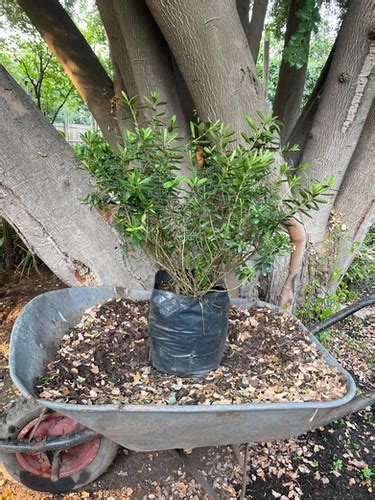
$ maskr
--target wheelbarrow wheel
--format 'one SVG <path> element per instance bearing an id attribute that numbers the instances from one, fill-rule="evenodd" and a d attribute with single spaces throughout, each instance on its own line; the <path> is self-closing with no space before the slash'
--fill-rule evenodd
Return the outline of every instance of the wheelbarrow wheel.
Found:
<path id="1" fill-rule="evenodd" d="M 10 479 L 32 490 L 53 493 L 62 493 L 79 489 L 98 478 L 111 464 L 119 448 L 117 444 L 101 435 L 87 442 L 59 452 L 15 453 L 1 453 L 0 457 L 5 475 Z M 8 429 L 7 434 L 8 439 L 28 439 L 33 435 L 33 439 L 40 440 L 47 437 L 56 437 L 79 431 L 84 427 L 65 416 L 54 413 L 48 413 L 41 416 L 43 409 L 40 405 L 21 399 L 9 412 L 6 421 Z"/>

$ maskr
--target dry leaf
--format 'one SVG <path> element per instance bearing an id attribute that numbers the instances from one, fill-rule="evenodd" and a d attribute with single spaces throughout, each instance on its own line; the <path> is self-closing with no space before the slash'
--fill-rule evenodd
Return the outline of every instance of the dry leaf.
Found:
<path id="1" fill-rule="evenodd" d="M 305 465 L 301 464 L 300 466 L 299 464 L 298 470 L 303 473 L 307 474 L 311 472 L 311 470 L 307 467 Z"/>

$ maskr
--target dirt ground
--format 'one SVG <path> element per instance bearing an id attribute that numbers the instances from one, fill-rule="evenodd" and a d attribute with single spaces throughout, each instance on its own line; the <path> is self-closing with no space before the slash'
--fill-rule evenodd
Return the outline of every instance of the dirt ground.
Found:
<path id="1" fill-rule="evenodd" d="M 372 476 L 374 470 L 373 453 L 374 445 L 373 416 L 369 408 L 360 413 L 326 426 L 295 439 L 252 445 L 249 450 L 248 472 L 249 480 L 245 498 L 259 499 L 288 498 L 300 499 L 373 499 Z M 32 492 L 7 479 L 0 473 L 0 499 L 44 499 L 93 498 L 112 500 L 131 498 L 136 499 L 203 499 L 209 497 L 187 469 L 175 451 L 136 453 L 121 449 L 112 465 L 100 479 L 75 494 L 54 496 Z M 33 297 L 46 291 L 60 288 L 65 286 L 48 272 L 18 280 L 0 288 L 0 413 L 19 396 L 8 375 L 8 355 L 10 330 L 16 318 L 26 303 Z M 374 318 L 362 320 L 348 320 L 327 339 L 326 345 L 334 351 L 339 360 L 354 375 L 364 391 L 369 383 L 369 368 L 372 346 L 371 339 L 375 329 Z M 198 448 L 188 455 L 192 467 L 199 470 L 215 490 L 218 498 L 237 498 L 241 489 L 243 476 L 237 457 L 231 447 Z"/>

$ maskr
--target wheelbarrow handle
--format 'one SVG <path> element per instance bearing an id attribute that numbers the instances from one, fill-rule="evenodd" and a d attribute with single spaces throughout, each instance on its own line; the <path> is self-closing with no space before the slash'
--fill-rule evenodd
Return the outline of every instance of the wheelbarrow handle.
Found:
<path id="1" fill-rule="evenodd" d="M 332 326 L 336 323 L 353 314 L 357 311 L 365 307 L 375 304 L 375 293 L 360 300 L 336 313 L 323 320 L 308 327 L 309 331 L 313 334 L 316 334 Z"/>
<path id="2" fill-rule="evenodd" d="M 35 453 L 56 450 L 61 450 L 68 449 L 88 441 L 98 436 L 96 432 L 90 429 L 86 428 L 76 433 L 59 437 L 50 438 L 37 442 L 30 441 L 26 439 L 18 440 L 0 440 L 0 453 L 7 453 L 28 452 Z"/>

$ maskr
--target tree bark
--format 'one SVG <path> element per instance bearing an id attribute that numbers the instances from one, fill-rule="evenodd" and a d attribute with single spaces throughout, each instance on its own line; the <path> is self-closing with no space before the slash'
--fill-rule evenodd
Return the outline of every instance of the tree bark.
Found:
<path id="1" fill-rule="evenodd" d="M 266 112 L 267 108 L 247 39 L 241 25 L 234 1 L 220 0 L 213 2 L 166 0 L 146 0 L 148 5 L 174 56 L 201 118 L 221 119 L 232 126 L 235 132 L 240 133 L 246 125 L 245 116 L 250 115 L 256 118 L 256 111 Z M 359 0 L 351 4 L 345 27 L 339 37 L 340 42 L 324 88 L 314 103 L 311 136 L 306 139 L 306 157 L 310 157 L 321 178 L 328 174 L 322 170 L 339 170 L 349 162 L 369 107 L 368 100 L 373 88 L 373 81 L 369 78 L 373 55 L 372 42 L 367 39 L 371 13 L 370 0 Z M 167 112 L 173 114 L 181 107 L 168 48 L 143 2 L 136 2 L 113 0 L 97 0 L 107 12 L 106 26 L 108 30 L 116 75 L 116 93 L 125 87 L 129 94 L 147 95 L 151 90 L 160 90 L 170 105 Z M 27 215 L 30 210 L 39 210 L 38 206 L 29 208 L 28 194 L 25 190 L 17 193 L 16 201 L 37 236 L 25 225 L 24 231 L 29 242 L 37 240 L 39 247 L 44 234 L 35 221 L 41 217 L 41 227 L 55 235 L 56 227 L 51 229 L 45 213 L 35 214 L 35 220 Z M 53 43 L 55 31 L 59 49 L 69 48 L 65 54 L 67 63 L 76 64 L 75 70 L 80 73 L 82 47 L 77 45 L 74 59 L 70 59 L 70 41 L 62 40 L 61 27 L 65 28 L 65 21 L 55 18 L 50 37 Z M 57 179 L 61 178 L 53 165 L 42 156 L 39 160 L 47 171 L 41 177 L 56 176 L 52 189 L 61 190 Z M 45 145 L 37 135 L 38 150 L 27 143 L 23 144 L 21 163 L 27 155 L 27 146 L 34 153 L 42 152 Z M 276 301 L 285 277 L 272 288 L 271 300 Z M 39 3 L 46 7 L 47 2 L 18 0 L 39 12 Z M 83 180 L 75 173 L 78 185 L 82 182 L 83 189 L 89 189 L 88 179 Z M 113 40 L 111 23 L 117 23 L 117 40 Z M 320 234 L 325 230 L 324 216 L 318 223 Z M 82 253 L 75 260 L 89 267 Z M 56 151 L 61 146 L 52 146 L 55 162 L 60 158 Z M 11 193 L 7 192 L 7 211 L 12 205 Z M 7 170 L 12 186 L 18 182 Z M 94 85 L 101 73 L 92 72 Z M 35 192 L 44 193 L 40 184 L 36 184 Z M 84 212 L 88 225 L 94 227 L 97 222 L 88 222 L 88 214 Z M 64 248 L 64 243 L 58 238 L 58 248 Z M 36 172 L 40 175 L 40 166 L 35 161 Z M 282 276 L 280 265 L 274 275 Z M 345 150 L 343 163 L 338 155 Z M 47 134 L 48 143 L 56 138 Z M 17 210 L 12 210 L 13 217 L 17 219 Z M 84 224 L 77 224 L 82 234 Z M 52 0 L 47 6 L 55 5 L 57 0 Z M 47 39 L 48 26 L 44 25 Z M 282 270 L 288 272 L 286 263 Z M 312 170 L 314 177 L 320 177 Z M 74 199 L 70 194 L 69 203 Z M 315 106 L 320 99 L 321 105 Z"/>
<path id="2" fill-rule="evenodd" d="M 255 63 L 257 61 L 264 25 L 265 18 L 267 12 L 268 0 L 254 0 L 253 8 L 250 23 L 248 27 L 248 32 L 245 31 L 253 58 Z"/>
<path id="3" fill-rule="evenodd" d="M 2 134 L 0 138 L 0 214 L 10 222 L 32 252 L 37 254 L 56 275 L 69 286 L 106 284 L 127 287 L 144 287 L 152 282 L 152 269 L 143 261 L 132 256 L 123 259 L 120 240 L 117 234 L 96 211 L 81 203 L 80 198 L 86 196 L 92 189 L 91 181 L 87 172 L 77 161 L 71 148 L 42 114 L 18 85 L 7 73 L 4 68 L 0 66 L 0 121 L 2 125 Z"/>
<path id="4" fill-rule="evenodd" d="M 332 47 L 329 55 L 310 96 L 301 113 L 295 125 L 286 141 L 293 145 L 293 144 L 297 144 L 301 150 L 297 153 L 289 153 L 285 155 L 287 160 L 296 165 L 299 161 L 307 141 L 308 136 L 314 120 L 315 115 L 317 111 L 321 97 L 327 78 L 334 55 L 336 44 L 335 42 Z"/>
<path id="5" fill-rule="evenodd" d="M 245 126 L 245 117 L 249 115 L 256 119 L 256 111 L 267 112 L 267 106 L 256 73 L 250 50 L 237 13 L 235 3 L 222 0 L 214 3 L 191 0 L 188 5 L 174 0 L 147 0 L 147 4 L 158 23 L 178 63 L 202 119 L 221 120 L 230 125 L 239 137 Z M 286 273 L 283 281 L 278 283 L 270 299 L 277 304 L 287 276 L 287 263 L 284 259 Z M 233 40 L 232 33 L 243 34 Z M 276 163 L 282 162 L 281 157 L 276 156 Z M 297 254 L 291 260 L 300 260 Z M 293 268 L 293 274 L 298 272 Z M 218 45 L 222 50 L 217 51 Z"/>
<path id="6" fill-rule="evenodd" d="M 283 124 L 281 131 L 281 138 L 283 143 L 288 136 L 296 123 L 300 113 L 307 68 L 307 62 L 300 68 L 293 67 L 285 60 L 285 56 L 283 56 L 280 67 L 278 80 L 273 109 L 274 115 L 278 116 Z M 297 30 L 300 24 L 300 20 L 296 15 L 299 10 L 303 8 L 306 0 L 290 0 L 284 46 L 284 52 L 291 38 Z M 310 31 L 305 38 L 306 43 L 309 44 L 310 38 Z"/>
<path id="7" fill-rule="evenodd" d="M 375 103 L 373 103 L 366 121 L 363 131 L 345 175 L 335 202 L 335 208 L 339 216 L 346 227 L 343 236 L 341 244 L 338 250 L 337 268 L 346 270 L 349 266 L 359 249 L 358 245 L 362 243 L 370 228 L 375 222 L 375 199 L 374 195 L 375 177 Z M 352 253 L 350 250 L 356 243 L 356 249 Z"/>
<path id="8" fill-rule="evenodd" d="M 375 94 L 375 79 L 371 77 L 375 61 L 375 45 L 373 0 L 358 0 L 349 4 L 349 9 L 346 15 L 338 37 L 335 53 L 323 91 L 319 107 L 316 113 L 303 153 L 303 161 L 311 165 L 308 175 L 322 181 L 330 174 L 336 178 L 334 189 L 339 189 L 347 167 L 353 154 Z M 306 219 L 305 223 L 310 240 L 315 244 L 321 245 L 324 239 L 325 230 L 335 199 L 336 190 L 311 221 Z"/>
<path id="9" fill-rule="evenodd" d="M 250 0 L 236 0 L 237 11 L 240 18 L 241 23 L 246 36 L 248 36 L 250 20 Z"/>
<path id="10" fill-rule="evenodd" d="M 98 59 L 85 39 L 61 5 L 58 0 L 17 0 L 56 57 L 94 116 L 105 137 L 111 146 L 115 147 L 118 141 L 118 128 L 114 115 L 111 110 L 111 100 L 114 93 L 112 81 L 108 76 Z"/>
<path id="11" fill-rule="evenodd" d="M 13 270 L 15 262 L 14 255 L 14 250 L 12 238 L 12 228 L 5 218 L 2 218 L 3 236 L 4 240 L 4 244 L 5 270 L 8 271 Z"/>
<path id="12" fill-rule="evenodd" d="M 250 0 L 236 0 L 237 9 L 245 34 L 247 38 L 254 62 L 257 61 L 264 24 L 268 4 L 268 0 L 254 0 L 252 8 L 251 20 L 249 19 L 250 9 Z"/>
<path id="13" fill-rule="evenodd" d="M 96 0 L 109 37 L 111 41 L 112 51 L 120 72 L 127 94 L 131 97 L 136 95 L 140 97 L 147 96 L 153 91 L 159 91 L 162 100 L 168 102 L 164 110 L 168 119 L 175 113 L 178 122 L 185 126 L 184 135 L 187 136 L 187 124 L 178 90 L 172 63 L 168 47 L 156 24 L 143 0 L 135 2 L 131 0 Z"/>
<path id="14" fill-rule="evenodd" d="M 179 2 L 175 0 L 145 0 L 159 26 L 176 60 L 184 79 L 187 84 L 201 119 L 220 119 L 231 126 L 237 134 L 244 129 L 246 116 L 250 115 L 256 118 L 256 111 L 266 112 L 267 108 L 257 76 L 255 67 L 248 43 L 237 12 L 235 3 L 222 0 L 214 2 L 202 2 L 198 0 L 192 0 L 188 2 Z M 238 35 L 233 38 L 233 32 Z"/>
<path id="15" fill-rule="evenodd" d="M 116 115 L 118 127 L 121 137 L 125 130 L 133 127 L 128 111 L 125 110 L 121 102 L 121 92 L 126 90 L 124 81 L 122 75 L 127 73 L 128 69 L 125 61 L 122 56 L 124 49 L 121 30 L 118 18 L 113 5 L 113 0 L 97 0 L 96 2 L 106 34 L 110 52 L 113 68 L 114 98 L 116 109 Z"/>
<path id="16" fill-rule="evenodd" d="M 263 62 L 263 86 L 264 96 L 267 101 L 268 88 L 269 74 L 269 66 L 270 46 L 270 42 L 269 38 L 265 38 L 264 41 Z"/>

